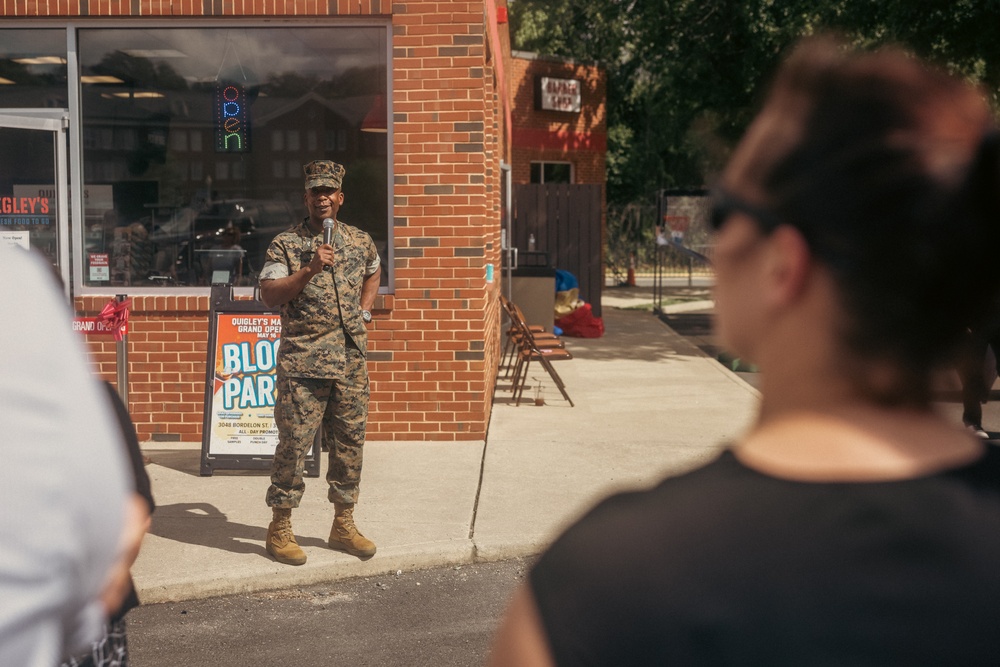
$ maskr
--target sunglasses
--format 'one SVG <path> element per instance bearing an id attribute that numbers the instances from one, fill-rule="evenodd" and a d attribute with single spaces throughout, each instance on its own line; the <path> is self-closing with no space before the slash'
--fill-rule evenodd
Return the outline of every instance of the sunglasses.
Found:
<path id="1" fill-rule="evenodd" d="M 854 264 L 852 248 L 828 234 L 817 233 L 815 229 L 782 219 L 770 211 L 750 203 L 728 192 L 724 188 L 717 187 L 712 190 L 710 195 L 711 201 L 709 217 L 709 224 L 714 232 L 718 232 L 730 217 L 735 213 L 741 213 L 753 219 L 764 236 L 770 235 L 775 229 L 784 224 L 789 224 L 797 229 L 804 238 L 814 256 L 835 269 L 851 270 Z"/>
<path id="2" fill-rule="evenodd" d="M 742 213 L 754 219 L 766 235 L 783 223 L 771 212 L 747 202 L 741 198 L 733 195 L 721 187 L 717 187 L 712 190 L 709 222 L 713 231 L 719 231 L 726 221 L 735 213 Z"/>

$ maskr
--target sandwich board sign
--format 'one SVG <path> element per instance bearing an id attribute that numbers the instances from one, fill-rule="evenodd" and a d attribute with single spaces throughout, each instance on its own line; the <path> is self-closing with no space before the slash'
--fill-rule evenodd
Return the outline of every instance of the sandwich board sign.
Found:
<path id="1" fill-rule="evenodd" d="M 256 300 L 233 300 L 231 285 L 217 285 L 212 287 L 212 297 L 206 378 L 201 469 L 201 475 L 210 475 L 217 469 L 269 470 L 279 438 L 274 419 L 276 389 L 276 363 L 281 331 L 280 315 Z M 319 476 L 319 453 L 320 433 L 305 461 L 306 475 L 312 477 Z"/>

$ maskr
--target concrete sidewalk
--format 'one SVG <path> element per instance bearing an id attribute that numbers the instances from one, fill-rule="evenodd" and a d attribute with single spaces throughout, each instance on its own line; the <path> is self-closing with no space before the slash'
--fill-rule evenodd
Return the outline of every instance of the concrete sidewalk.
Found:
<path id="1" fill-rule="evenodd" d="M 158 508 L 133 573 L 143 602 L 174 601 L 256 590 L 290 587 L 358 576 L 536 554 L 565 526 L 603 496 L 615 490 L 647 485 L 710 459 L 722 443 L 738 435 L 751 419 L 757 398 L 755 390 L 646 311 L 629 308 L 652 302 L 643 292 L 608 290 L 602 303 L 606 334 L 600 339 L 564 339 L 575 358 L 555 365 L 577 407 L 566 404 L 542 367 L 532 366 L 523 404 L 517 408 L 509 401 L 509 383 L 500 380 L 486 442 L 369 442 L 366 447 L 362 496 L 354 515 L 363 532 L 379 545 L 376 556 L 365 562 L 326 547 L 332 516 L 323 478 L 308 478 L 302 507 L 293 514 L 295 532 L 310 560 L 300 568 L 277 564 L 263 550 L 270 513 L 263 500 L 268 483 L 266 474 L 226 471 L 207 478 L 199 475 L 200 444 L 147 443 L 143 448 L 153 461 L 148 467 Z M 543 406 L 533 405 L 538 384 Z"/>

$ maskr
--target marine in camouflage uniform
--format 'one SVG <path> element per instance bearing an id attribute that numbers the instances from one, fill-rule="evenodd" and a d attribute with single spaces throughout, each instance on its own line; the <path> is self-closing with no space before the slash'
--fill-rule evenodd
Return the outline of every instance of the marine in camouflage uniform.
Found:
<path id="1" fill-rule="evenodd" d="M 305 202 L 310 215 L 304 222 L 277 236 L 269 246 L 266 262 L 260 274 L 261 296 L 270 307 L 280 306 L 282 331 L 277 360 L 275 421 L 279 435 L 266 502 L 274 511 L 274 519 L 269 527 L 267 549 L 280 562 L 303 564 L 306 557 L 295 541 L 290 522 L 290 510 L 299 506 L 304 489 L 304 460 L 322 423 L 324 445 L 329 452 L 328 497 L 337 510 L 329 545 L 363 557 L 373 555 L 376 546 L 357 532 L 351 513 L 358 498 L 369 398 L 369 383 L 366 363 L 367 327 L 380 279 L 380 258 L 369 234 L 335 219 L 344 198 L 341 185 L 345 169 L 331 161 L 314 161 L 305 166 L 306 182 Z M 331 245 L 323 244 L 323 219 L 334 219 Z"/>

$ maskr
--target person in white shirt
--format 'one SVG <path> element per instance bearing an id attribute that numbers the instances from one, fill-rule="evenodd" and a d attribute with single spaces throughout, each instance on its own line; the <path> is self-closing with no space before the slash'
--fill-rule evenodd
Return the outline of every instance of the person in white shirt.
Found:
<path id="1" fill-rule="evenodd" d="M 39 258 L 17 247 L 0 247 L 0 281 L 6 288 L 0 300 L 0 459 L 4 462 L 4 478 L 0 492 L 0 666 L 51 667 L 99 636 L 108 611 L 117 607 L 127 587 L 127 562 L 139 545 L 130 536 L 141 522 L 128 498 L 133 495 L 121 437 L 102 388 L 88 367 L 84 345 L 71 328 L 71 313 L 48 266 Z"/>

